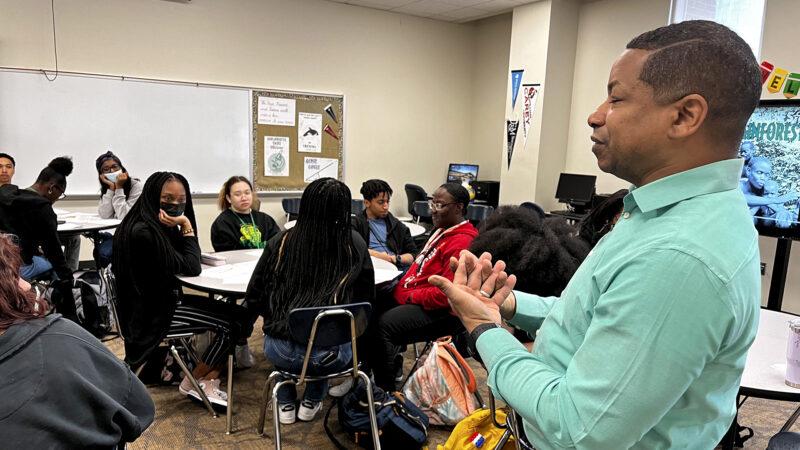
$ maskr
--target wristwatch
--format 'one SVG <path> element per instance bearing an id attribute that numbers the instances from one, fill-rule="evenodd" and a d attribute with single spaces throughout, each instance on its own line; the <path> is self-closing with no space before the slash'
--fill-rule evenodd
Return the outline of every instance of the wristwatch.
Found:
<path id="1" fill-rule="evenodd" d="M 476 343 L 479 337 L 485 332 L 491 329 L 502 328 L 500 324 L 492 322 L 490 323 L 485 323 L 481 324 L 474 328 L 472 332 L 470 332 L 468 342 L 468 349 L 472 355 L 476 355 L 477 353 Z"/>

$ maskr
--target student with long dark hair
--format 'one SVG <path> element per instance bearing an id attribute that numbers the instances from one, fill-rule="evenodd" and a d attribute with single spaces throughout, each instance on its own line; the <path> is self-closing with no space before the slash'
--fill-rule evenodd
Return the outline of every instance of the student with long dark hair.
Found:
<path id="1" fill-rule="evenodd" d="M 64 197 L 67 186 L 66 178 L 73 170 L 72 160 L 67 157 L 59 157 L 52 160 L 40 173 L 35 183 L 27 189 L 19 189 L 16 185 L 7 184 L 0 187 L 0 231 L 16 234 L 19 238 L 23 265 L 21 269 L 22 278 L 28 281 L 38 277 L 47 276 L 49 272 L 54 271 L 57 278 L 72 279 L 72 271 L 66 261 L 57 230 L 57 219 L 52 207 L 53 203 Z M 43 250 L 45 256 L 40 256 L 39 247 Z"/>
<path id="2" fill-rule="evenodd" d="M 175 274 L 197 275 L 201 272 L 200 249 L 195 232 L 196 222 L 188 183 L 182 175 L 169 172 L 156 172 L 146 180 L 141 198 L 130 210 L 117 229 L 114 240 L 113 267 L 118 287 L 118 310 L 125 338 L 126 360 L 133 368 L 143 364 L 152 350 L 157 346 L 168 332 L 210 330 L 215 332 L 215 339 L 202 356 L 201 361 L 193 372 L 200 385 L 212 403 L 227 406 L 227 396 L 219 387 L 219 376 L 227 357 L 237 340 L 248 336 L 250 332 L 242 331 L 249 317 L 241 306 L 213 300 L 205 297 L 179 294 L 179 285 Z M 179 389 L 181 393 L 200 399 L 186 377 Z"/>
<path id="3" fill-rule="evenodd" d="M 351 194 L 346 185 L 332 178 L 323 178 L 310 183 L 303 192 L 297 223 L 293 228 L 269 241 L 255 269 L 247 290 L 245 300 L 248 308 L 265 317 L 263 331 L 265 335 L 264 354 L 276 367 L 288 370 L 301 370 L 307 346 L 291 341 L 288 325 L 289 312 L 294 308 L 314 307 L 374 300 L 374 272 L 365 241 L 350 228 L 350 210 Z M 319 410 L 327 390 L 327 380 L 307 383 L 303 400 L 295 416 L 296 391 L 294 385 L 287 385 L 278 391 L 279 419 L 284 424 L 294 423 L 295 418 L 309 422 Z M 310 373 L 327 373 L 344 368 L 352 361 L 349 343 L 338 347 L 314 348 L 310 356 Z"/>
<path id="4" fill-rule="evenodd" d="M 119 359 L 100 342 L 76 324 L 57 314 L 47 314 L 47 304 L 32 293 L 29 284 L 18 277 L 21 260 L 19 250 L 8 237 L 0 235 L 0 381 L 0 397 L 0 428 L 3 432 L 3 448 L 113 448 L 121 443 L 135 440 L 153 421 L 154 407 L 152 399 L 144 386 Z"/>
<path id="5" fill-rule="evenodd" d="M 215 251 L 222 251 L 252 248 L 263 248 L 271 237 L 280 232 L 280 228 L 270 216 L 257 210 L 258 200 L 253 192 L 251 182 L 244 176 L 233 176 L 225 182 L 220 192 L 218 202 L 219 209 L 222 211 L 213 223 L 211 229 L 211 240 Z"/>

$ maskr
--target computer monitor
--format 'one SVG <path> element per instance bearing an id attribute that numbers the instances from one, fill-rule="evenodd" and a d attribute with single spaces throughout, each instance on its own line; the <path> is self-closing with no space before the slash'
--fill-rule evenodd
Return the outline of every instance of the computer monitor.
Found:
<path id="1" fill-rule="evenodd" d="M 800 100 L 762 100 L 747 123 L 740 149 L 740 155 L 745 161 L 739 185 L 744 194 L 756 228 L 760 235 L 800 240 L 800 224 L 798 220 L 800 188 L 800 120 Z M 776 199 L 771 204 L 767 201 L 772 198 Z"/>
<path id="2" fill-rule="evenodd" d="M 479 166 L 471 164 L 463 164 L 451 163 L 449 165 L 447 177 L 447 182 L 456 182 L 462 184 L 466 181 L 468 185 L 477 180 Z"/>
<path id="3" fill-rule="evenodd" d="M 595 191 L 595 186 L 596 176 L 592 175 L 561 173 L 558 183 L 555 196 L 559 202 L 569 204 L 577 213 L 585 212 L 590 205 Z"/>

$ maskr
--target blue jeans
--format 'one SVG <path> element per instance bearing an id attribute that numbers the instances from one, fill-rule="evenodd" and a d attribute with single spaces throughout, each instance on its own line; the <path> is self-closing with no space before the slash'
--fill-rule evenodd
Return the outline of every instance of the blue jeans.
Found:
<path id="1" fill-rule="evenodd" d="M 49 271 L 51 274 L 45 278 L 54 280 L 59 278 L 53 271 L 53 266 L 45 257 L 39 256 L 33 256 L 31 265 L 24 265 L 20 267 L 20 277 L 29 282 L 39 277 Z"/>
<path id="2" fill-rule="evenodd" d="M 279 369 L 299 374 L 302 369 L 307 345 L 301 345 L 291 341 L 265 336 L 264 345 L 264 356 Z M 324 375 L 338 372 L 344 370 L 347 366 L 352 364 L 352 349 L 348 342 L 339 346 L 329 347 L 314 347 L 311 351 L 307 374 L 312 375 Z M 321 402 L 327 393 L 328 385 L 328 380 L 321 380 L 306 383 L 304 399 L 314 402 Z M 278 404 L 295 403 L 297 396 L 296 388 L 293 383 L 282 387 L 278 392 Z M 277 376 L 277 381 L 283 381 L 283 377 Z"/>

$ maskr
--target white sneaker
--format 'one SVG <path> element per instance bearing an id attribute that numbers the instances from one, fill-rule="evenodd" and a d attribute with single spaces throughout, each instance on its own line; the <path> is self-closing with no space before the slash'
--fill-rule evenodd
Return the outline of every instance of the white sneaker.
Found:
<path id="1" fill-rule="evenodd" d="M 295 403 L 287 403 L 285 404 L 278 404 L 278 408 L 279 420 L 281 424 L 293 424 L 296 420 L 295 407 Z"/>
<path id="2" fill-rule="evenodd" d="M 328 394 L 332 397 L 338 398 L 343 396 L 352 389 L 353 385 L 353 378 L 348 376 L 345 381 L 340 384 L 333 386 L 329 388 Z"/>
<path id="3" fill-rule="evenodd" d="M 313 420 L 317 412 L 321 410 L 322 402 L 313 402 L 304 399 L 301 403 L 297 414 L 297 418 L 302 421 L 308 422 Z"/>
<path id="4" fill-rule="evenodd" d="M 228 400 L 227 393 L 219 388 L 220 384 L 220 379 L 212 379 L 210 380 L 204 380 L 199 382 L 200 386 L 203 390 L 211 403 L 214 404 L 227 407 L 228 403 L 227 398 Z"/>
<path id="5" fill-rule="evenodd" d="M 235 367 L 241 369 L 254 367 L 255 363 L 254 358 L 247 344 L 242 344 L 240 345 L 236 345 L 234 359 L 235 357 Z"/>

